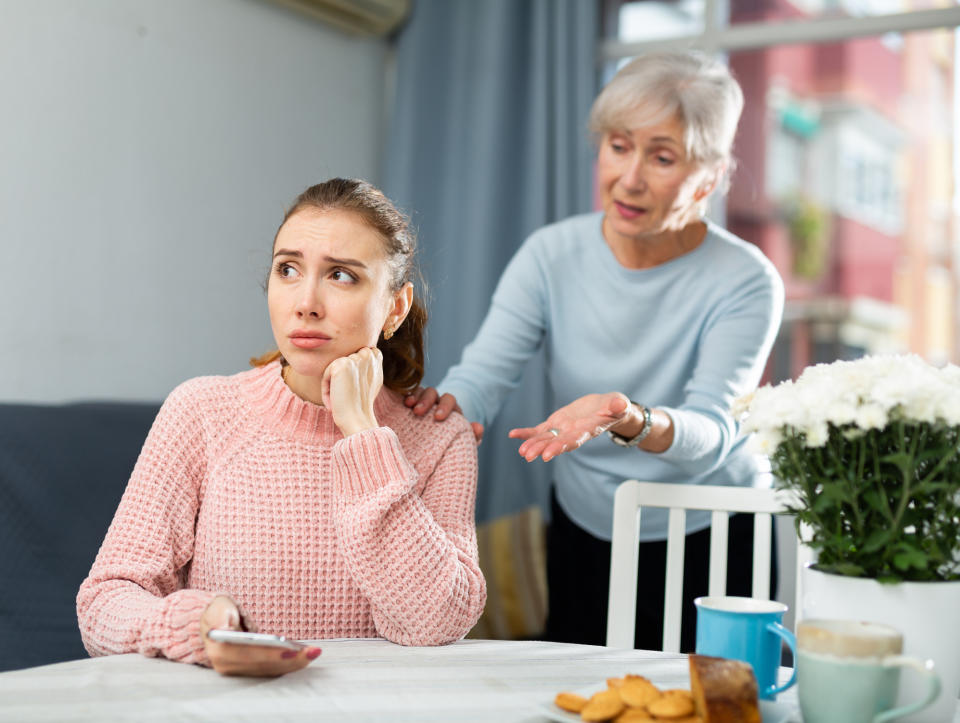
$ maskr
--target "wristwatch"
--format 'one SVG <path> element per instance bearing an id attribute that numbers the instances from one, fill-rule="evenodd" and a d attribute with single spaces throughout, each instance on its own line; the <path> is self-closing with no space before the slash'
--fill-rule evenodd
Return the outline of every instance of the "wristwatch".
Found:
<path id="1" fill-rule="evenodd" d="M 637 446 L 648 436 L 652 429 L 652 416 L 649 407 L 640 404 L 631 400 L 631 403 L 637 407 L 642 411 L 644 423 L 639 433 L 632 438 L 627 438 L 609 429 L 608 434 L 613 442 L 618 445 L 624 447 L 632 447 Z"/>

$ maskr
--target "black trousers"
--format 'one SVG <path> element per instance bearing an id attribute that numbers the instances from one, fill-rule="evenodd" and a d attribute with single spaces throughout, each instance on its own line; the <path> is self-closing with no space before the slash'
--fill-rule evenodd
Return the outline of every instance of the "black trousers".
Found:
<path id="1" fill-rule="evenodd" d="M 552 641 L 599 645 L 605 644 L 606 632 L 611 543 L 598 539 L 575 524 L 562 510 L 553 491 L 551 497 L 552 518 L 547 534 L 548 611 L 545 638 Z M 666 541 L 640 542 L 635 648 L 662 650 L 664 596 L 666 568 Z M 681 627 L 681 652 L 693 652 L 695 647 L 696 613 L 693 599 L 707 594 L 710 532 L 706 529 L 686 536 Z M 728 544 L 727 595 L 752 596 L 753 515 L 735 514 L 730 518 Z M 776 538 L 772 540 L 771 570 L 771 598 L 775 593 L 777 585 Z"/>

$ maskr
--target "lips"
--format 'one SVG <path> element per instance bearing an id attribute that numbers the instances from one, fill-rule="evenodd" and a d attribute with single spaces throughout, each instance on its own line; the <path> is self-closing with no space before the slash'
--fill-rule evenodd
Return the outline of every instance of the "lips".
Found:
<path id="1" fill-rule="evenodd" d="M 634 219 L 643 216 L 647 211 L 643 208 L 634 206 L 615 200 L 614 203 L 620 215 L 626 219 Z"/>
<path id="2" fill-rule="evenodd" d="M 293 332 L 289 336 L 290 342 L 295 346 L 302 349 L 315 349 L 320 347 L 331 341 L 331 337 L 321 332 L 308 330 L 298 330 Z"/>

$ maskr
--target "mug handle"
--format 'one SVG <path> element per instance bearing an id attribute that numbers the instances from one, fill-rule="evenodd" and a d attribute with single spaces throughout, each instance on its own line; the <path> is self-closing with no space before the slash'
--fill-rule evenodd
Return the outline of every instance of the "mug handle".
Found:
<path id="1" fill-rule="evenodd" d="M 776 622 L 771 622 L 766 625 L 767 630 L 780 636 L 790 649 L 792 653 L 794 661 L 796 661 L 796 640 L 794 634 L 780 623 Z M 761 697 L 766 697 L 775 696 L 789 688 L 796 682 L 796 664 L 795 662 L 792 674 L 788 682 L 779 687 L 772 685 L 766 690 L 761 692 Z M 881 723 L 879 720 L 874 723 Z M 779 671 L 779 664 L 777 668 Z"/>
<path id="2" fill-rule="evenodd" d="M 927 678 L 929 683 L 927 693 L 923 700 L 885 711 L 874 717 L 873 723 L 882 723 L 922 710 L 932 703 L 939 695 L 941 691 L 941 680 L 934 668 L 933 660 L 922 661 L 918 659 L 904 656 L 891 656 L 882 661 L 883 667 L 907 667 L 915 670 Z"/>

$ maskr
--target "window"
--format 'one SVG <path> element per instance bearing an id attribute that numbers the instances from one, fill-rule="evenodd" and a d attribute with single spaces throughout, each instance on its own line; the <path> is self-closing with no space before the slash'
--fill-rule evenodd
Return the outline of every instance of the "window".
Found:
<path id="1" fill-rule="evenodd" d="M 618 18 L 603 45 L 608 78 L 619 64 L 640 53 L 663 49 L 698 47 L 724 57 L 743 87 L 746 103 L 734 151 L 739 165 L 726 200 L 713 200 L 710 214 L 733 232 L 758 245 L 777 265 L 786 284 L 789 324 L 784 325 L 773 356 L 776 377 L 832 355 L 912 351 L 938 362 L 960 360 L 960 195 L 957 190 L 960 134 L 957 66 L 960 5 L 936 8 L 932 4 L 899 0 L 665 0 L 660 2 L 608 0 L 608 17 Z M 863 308 L 872 310 L 865 322 Z"/>

